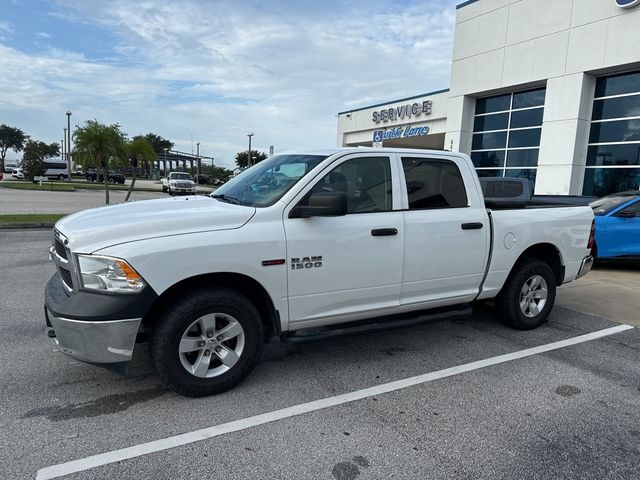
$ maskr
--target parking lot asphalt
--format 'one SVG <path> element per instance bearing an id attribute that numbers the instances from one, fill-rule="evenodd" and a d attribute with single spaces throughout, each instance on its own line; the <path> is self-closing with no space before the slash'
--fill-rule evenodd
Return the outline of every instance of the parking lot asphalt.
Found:
<path id="1" fill-rule="evenodd" d="M 105 194 L 103 190 L 78 190 L 70 192 L 60 191 L 43 191 L 0 188 L 0 214 L 57 213 L 74 213 L 84 209 L 105 206 Z M 167 193 L 157 192 L 133 191 L 131 200 L 142 200 L 167 197 Z M 111 190 L 110 195 L 110 204 L 123 203 L 127 192 Z"/>
<path id="2" fill-rule="evenodd" d="M 72 479 L 133 478 L 175 479 L 180 478 L 293 478 L 297 479 L 440 478 L 471 479 L 517 478 L 640 479 L 640 334 L 635 328 L 597 339 L 461 373 L 264 424 L 66 475 Z M 606 319 L 557 307 L 546 325 L 527 333 L 506 328 L 489 307 L 479 307 L 470 319 L 441 322 L 303 346 L 267 345 L 263 361 L 243 384 L 228 393 L 201 399 L 185 398 L 163 389 L 153 374 L 145 344 L 138 344 L 128 378 L 62 356 L 43 334 L 42 290 L 53 269 L 46 257 L 51 234 L 45 230 L 0 231 L 3 252 L 0 275 L 0 384 L 3 388 L 0 421 L 0 478 L 53 478 L 49 467 L 310 402 L 527 349 L 606 329 L 618 324 Z"/>

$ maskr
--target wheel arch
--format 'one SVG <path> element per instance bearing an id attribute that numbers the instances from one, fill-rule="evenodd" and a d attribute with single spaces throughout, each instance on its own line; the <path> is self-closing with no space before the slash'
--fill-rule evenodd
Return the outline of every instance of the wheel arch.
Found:
<path id="1" fill-rule="evenodd" d="M 205 286 L 210 288 L 221 287 L 234 289 L 248 298 L 259 311 L 265 332 L 265 339 L 280 335 L 280 317 L 268 292 L 258 281 L 246 275 L 232 272 L 221 272 L 215 273 L 198 275 L 181 280 L 163 292 L 154 302 L 143 318 L 142 323 L 145 329 L 152 329 L 158 315 L 172 299 L 191 290 Z"/>
<path id="2" fill-rule="evenodd" d="M 509 277 L 516 268 L 516 267 L 532 258 L 543 262 L 549 265 L 555 276 L 557 285 L 559 286 L 563 283 L 565 274 L 565 269 L 561 253 L 557 247 L 550 243 L 539 243 L 530 246 L 522 252 L 514 264 L 509 274 Z"/>

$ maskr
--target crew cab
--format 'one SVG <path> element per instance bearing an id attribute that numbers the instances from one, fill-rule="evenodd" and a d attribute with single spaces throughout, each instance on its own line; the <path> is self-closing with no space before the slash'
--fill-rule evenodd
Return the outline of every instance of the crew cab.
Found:
<path id="1" fill-rule="evenodd" d="M 183 172 L 170 172 L 166 177 L 161 180 L 163 192 L 167 192 L 171 195 L 181 194 L 194 195 L 196 192 L 196 186 L 190 174 Z"/>
<path id="2" fill-rule="evenodd" d="M 241 382 L 258 362 L 263 345 L 270 337 L 300 343 L 366 330 L 379 330 L 433 318 L 469 316 L 471 303 L 492 299 L 502 319 L 517 329 L 533 329 L 546 321 L 555 300 L 556 287 L 586 274 L 592 265 L 593 213 L 589 206 L 536 205 L 487 209 L 474 167 L 467 155 L 438 151 L 396 149 L 349 148 L 275 155 L 243 172 L 208 196 L 148 200 L 88 210 L 65 217 L 56 224 L 50 254 L 58 269 L 45 288 L 46 329 L 62 352 L 76 359 L 120 369 L 132 358 L 137 336 L 149 338 L 152 364 L 163 383 L 181 394 L 197 396 L 221 392 Z"/>

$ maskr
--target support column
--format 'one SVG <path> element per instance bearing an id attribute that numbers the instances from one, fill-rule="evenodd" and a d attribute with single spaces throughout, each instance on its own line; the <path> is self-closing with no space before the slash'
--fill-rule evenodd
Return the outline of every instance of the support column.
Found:
<path id="1" fill-rule="evenodd" d="M 535 194 L 567 195 L 581 195 L 586 161 L 590 123 L 595 85 L 595 77 L 582 73 L 548 79 L 546 90 L 545 105 L 535 190 Z"/>

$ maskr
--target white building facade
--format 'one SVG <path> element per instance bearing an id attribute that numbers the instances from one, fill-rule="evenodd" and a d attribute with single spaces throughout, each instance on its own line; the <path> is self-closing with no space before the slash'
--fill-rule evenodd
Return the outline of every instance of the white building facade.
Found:
<path id="1" fill-rule="evenodd" d="M 538 194 L 580 194 L 600 196 L 613 192 L 640 188 L 640 0 L 470 0 L 457 6 L 450 89 L 338 113 L 338 146 L 374 145 L 374 140 L 381 140 L 385 146 L 443 149 L 464 152 L 471 156 L 480 176 L 511 176 L 529 178 Z"/>

